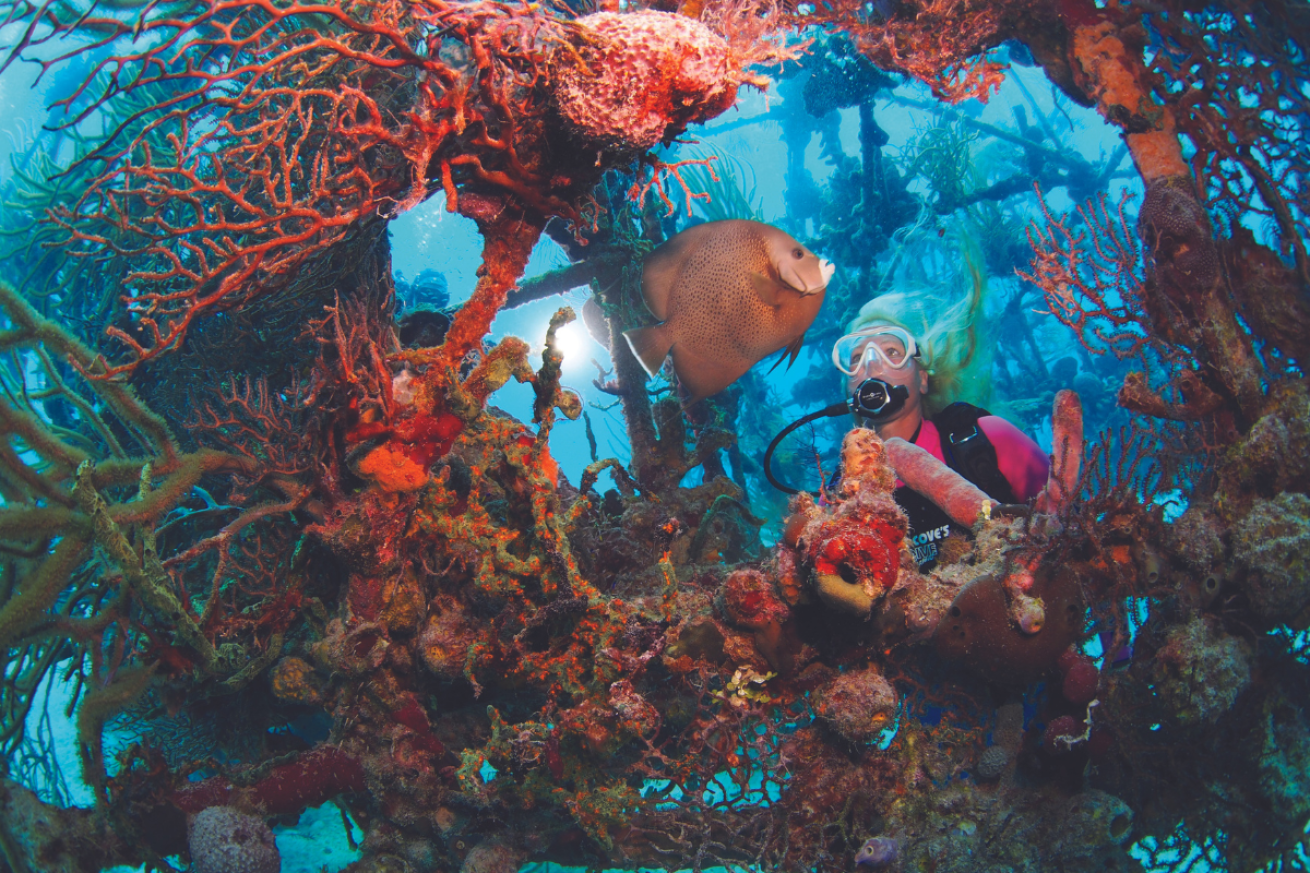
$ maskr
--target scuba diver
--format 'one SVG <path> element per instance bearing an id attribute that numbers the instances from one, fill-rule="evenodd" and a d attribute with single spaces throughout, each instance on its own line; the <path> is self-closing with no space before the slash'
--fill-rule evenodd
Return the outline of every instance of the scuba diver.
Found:
<path id="1" fill-rule="evenodd" d="M 842 393 L 846 399 L 799 418 L 777 434 L 766 450 L 763 464 L 765 476 L 774 487 L 788 494 L 800 493 L 777 478 L 771 465 L 774 452 L 789 434 L 817 419 L 850 415 L 856 427 L 872 428 L 882 439 L 901 438 L 930 453 L 1002 505 L 1027 504 L 1047 485 L 1051 460 L 1033 440 L 1012 423 L 982 407 L 990 395 L 991 345 L 980 337 L 986 283 L 977 249 L 966 237 L 961 239 L 958 259 L 933 248 L 908 250 L 902 264 L 914 266 L 893 278 L 894 269 L 885 275 L 901 289 L 868 299 L 832 350 L 832 361 L 843 376 Z M 942 509 L 898 479 L 893 496 L 909 519 L 909 544 L 921 570 L 930 570 L 940 559 L 948 562 L 968 550 L 971 531 L 955 523 Z M 924 275 L 948 258 L 964 268 L 935 290 L 922 284 Z M 951 287 L 969 286 L 965 296 L 948 304 Z M 833 490 L 843 474 L 839 468 L 827 486 Z"/>
<path id="2" fill-rule="evenodd" d="M 904 292 L 880 296 L 866 304 L 845 335 L 835 343 L 831 360 L 844 376 L 849 405 L 858 426 L 871 427 L 883 438 L 899 437 L 928 451 L 1002 504 L 1023 504 L 1035 498 L 1047 481 L 1051 461 L 1037 444 L 1012 423 L 977 406 L 957 400 L 970 369 L 976 371 L 988 361 L 979 360 L 974 325 L 979 309 L 977 287 L 973 294 L 915 335 L 906 327 L 905 311 L 921 310 Z M 898 482 L 893 496 L 909 518 L 909 543 L 922 570 L 930 569 L 942 554 L 957 554 L 970 536 L 931 501 Z"/>

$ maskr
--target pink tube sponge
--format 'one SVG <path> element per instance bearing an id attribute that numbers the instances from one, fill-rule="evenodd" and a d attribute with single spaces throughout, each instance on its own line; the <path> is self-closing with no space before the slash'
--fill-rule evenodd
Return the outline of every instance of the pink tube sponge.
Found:
<path id="1" fill-rule="evenodd" d="M 1066 389 L 1058 392 L 1055 397 L 1052 415 L 1053 449 L 1052 466 L 1048 483 L 1037 499 L 1036 511 L 1054 514 L 1069 505 L 1077 494 L 1084 443 L 1083 414 L 1080 397 L 1075 391 Z"/>
<path id="2" fill-rule="evenodd" d="M 899 438 L 889 438 L 884 444 L 897 475 L 909 488 L 927 498 L 945 512 L 954 522 L 971 529 L 985 507 L 993 502 L 983 491 L 924 449 Z"/>

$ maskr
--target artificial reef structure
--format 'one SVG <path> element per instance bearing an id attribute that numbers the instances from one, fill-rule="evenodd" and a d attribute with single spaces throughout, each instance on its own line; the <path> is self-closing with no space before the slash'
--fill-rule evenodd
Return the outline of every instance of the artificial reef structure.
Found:
<path id="1" fill-rule="evenodd" d="M 92 60 L 62 99 L 64 150 L 41 154 L 8 191 L 1 267 L 0 526 L 0 859 L 10 872 L 96 870 L 120 863 L 211 871 L 277 869 L 268 827 L 332 800 L 366 833 L 352 871 L 512 871 L 530 860 L 598 867 L 969 870 L 1135 869 L 1127 847 L 1207 846 L 1233 870 L 1301 864 L 1309 800 L 1310 402 L 1303 373 L 1310 342 L 1306 120 L 1310 10 L 1302 3 L 899 2 L 611 4 L 206 2 L 101 6 L 5 0 L 5 65 L 31 60 L 53 75 L 75 55 Z M 777 547 L 760 545 L 761 518 L 738 474 L 741 411 L 728 393 L 691 409 L 652 394 L 620 334 L 642 326 L 640 258 L 668 235 L 662 214 L 699 196 L 686 163 L 660 161 L 651 150 L 732 106 L 739 88 L 766 85 L 760 65 L 810 63 L 811 102 L 861 107 L 861 162 L 843 167 L 867 208 L 820 232 L 886 244 L 910 196 L 888 161 L 868 99 L 889 72 L 922 80 L 946 103 L 988 97 L 1002 76 L 1002 54 L 1041 67 L 1062 93 L 1116 125 L 1145 191 L 1140 204 L 1095 197 L 1098 174 L 1027 137 L 1034 174 L 1092 195 L 1084 207 L 1031 224 L 1024 274 L 1093 355 L 1116 362 L 1121 429 L 1086 434 L 1078 394 L 1052 391 L 1053 476 L 1035 506 L 999 507 L 907 445 L 852 431 L 839 491 L 790 506 Z M 547 443 L 557 417 L 583 415 L 551 339 L 536 362 L 522 339 L 483 342 L 502 305 L 590 282 L 592 327 L 609 334 L 614 367 L 598 381 L 621 405 L 633 463 L 598 457 L 576 484 L 560 474 Z M 476 290 L 455 312 L 397 321 L 386 222 L 439 191 L 484 237 Z M 73 685 L 79 752 L 94 809 L 59 805 L 28 726 L 50 678 Z M 889 490 L 899 475 L 975 531 L 971 548 L 920 574 Z M 544 233 L 561 241 L 573 262 L 555 277 L 519 283 L 532 248 Z M 511 379 L 533 386 L 533 419 L 519 422 L 488 402 Z M 1008 196 L 941 185 L 933 203 Z M 950 155 L 946 130 L 922 154 Z M 107 733 L 135 739 L 107 755 Z"/>

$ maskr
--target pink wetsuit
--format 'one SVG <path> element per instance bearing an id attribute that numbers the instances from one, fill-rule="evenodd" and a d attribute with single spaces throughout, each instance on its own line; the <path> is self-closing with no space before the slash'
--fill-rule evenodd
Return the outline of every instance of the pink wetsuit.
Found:
<path id="1" fill-rule="evenodd" d="M 1009 483 L 1018 502 L 1025 503 L 1036 497 L 1047 482 L 1050 465 L 1050 459 L 1031 438 L 1005 419 L 992 415 L 978 418 L 978 426 L 995 448 L 998 468 Z M 925 420 L 914 443 L 945 463 L 939 430 L 931 421 Z M 897 480 L 898 487 L 904 484 Z"/>

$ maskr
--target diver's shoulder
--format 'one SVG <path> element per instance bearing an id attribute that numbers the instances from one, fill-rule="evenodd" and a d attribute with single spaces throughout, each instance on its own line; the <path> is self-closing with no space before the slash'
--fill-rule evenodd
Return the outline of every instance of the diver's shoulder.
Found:
<path id="1" fill-rule="evenodd" d="M 993 444 L 999 447 L 1002 444 L 1030 446 L 1036 447 L 1036 442 L 1026 433 L 1007 419 L 1000 416 L 990 414 L 981 417 L 977 420 L 977 425 Z"/>

